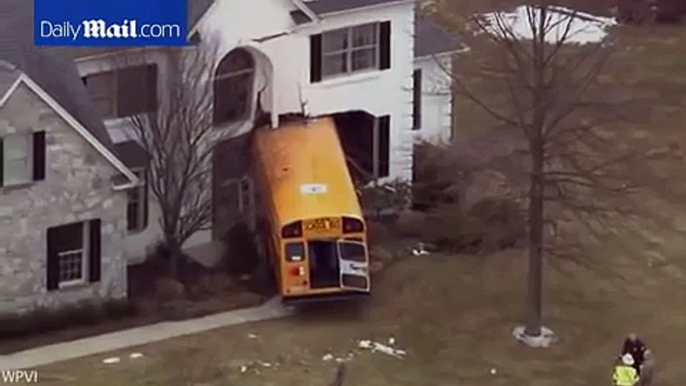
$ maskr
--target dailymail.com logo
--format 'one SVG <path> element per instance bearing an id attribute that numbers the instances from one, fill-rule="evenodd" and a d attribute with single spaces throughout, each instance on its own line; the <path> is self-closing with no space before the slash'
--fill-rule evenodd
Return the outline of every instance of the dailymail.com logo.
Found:
<path id="1" fill-rule="evenodd" d="M 178 46 L 187 44 L 186 4 L 188 0 L 119 0 L 115 2 L 108 0 L 34 0 L 34 44 L 39 45 L 91 46 Z M 80 6 L 69 7 L 74 3 Z"/>

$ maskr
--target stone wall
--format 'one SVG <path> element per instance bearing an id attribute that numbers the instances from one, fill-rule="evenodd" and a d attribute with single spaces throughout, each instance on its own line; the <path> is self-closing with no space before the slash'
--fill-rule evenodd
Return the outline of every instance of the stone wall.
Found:
<path id="1" fill-rule="evenodd" d="M 116 174 L 114 167 L 48 106 L 26 87 L 22 84 L 0 110 L 0 137 L 8 134 L 46 130 L 46 179 L 18 187 L 0 187 L 0 314 L 23 312 L 39 306 L 57 307 L 86 300 L 100 300 L 126 297 L 126 263 L 123 257 L 123 243 L 126 232 L 126 192 L 113 192 L 110 178 Z M 102 220 L 102 235 L 101 276 L 100 281 L 66 289 L 48 291 L 46 286 L 47 268 L 47 249 L 46 234 L 49 227 L 97 218 Z"/>

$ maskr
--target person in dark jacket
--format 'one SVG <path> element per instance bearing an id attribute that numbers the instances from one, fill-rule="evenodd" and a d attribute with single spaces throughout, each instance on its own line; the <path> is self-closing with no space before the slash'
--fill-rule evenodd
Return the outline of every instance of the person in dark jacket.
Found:
<path id="1" fill-rule="evenodd" d="M 654 358 L 651 350 L 646 350 L 644 353 L 644 361 L 641 367 L 641 374 L 639 384 L 641 386 L 652 386 L 653 382 L 654 374 L 654 366 L 655 368 Z"/>
<path id="2" fill-rule="evenodd" d="M 645 352 L 647 348 L 643 341 L 639 338 L 636 334 L 632 333 L 625 340 L 622 349 L 622 355 L 629 354 L 634 358 L 634 362 L 633 366 L 640 374 L 641 365 L 643 364 Z"/>

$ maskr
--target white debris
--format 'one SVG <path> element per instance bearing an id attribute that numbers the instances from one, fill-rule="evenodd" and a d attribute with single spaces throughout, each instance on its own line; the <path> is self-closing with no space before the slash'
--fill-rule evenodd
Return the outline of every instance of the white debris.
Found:
<path id="1" fill-rule="evenodd" d="M 132 359 L 137 359 L 143 357 L 143 354 L 141 353 L 133 353 L 128 356 Z"/>
<path id="2" fill-rule="evenodd" d="M 118 363 L 122 360 L 118 357 L 111 357 L 103 360 L 103 363 L 106 364 L 113 364 Z"/>
<path id="3" fill-rule="evenodd" d="M 395 338 L 391 337 L 388 341 L 389 345 L 394 345 L 395 343 Z"/>
<path id="4" fill-rule="evenodd" d="M 368 349 L 372 348 L 372 342 L 369 340 L 362 340 L 358 342 L 358 347 L 361 348 Z"/>
<path id="5" fill-rule="evenodd" d="M 358 347 L 365 349 L 371 349 L 372 352 L 381 352 L 388 355 L 401 359 L 407 353 L 403 350 L 393 348 L 377 342 L 373 342 L 368 340 L 358 341 Z"/>
<path id="6" fill-rule="evenodd" d="M 253 339 L 257 338 L 257 335 L 251 333 L 247 335 L 249 337 L 247 338 Z"/>
<path id="7" fill-rule="evenodd" d="M 331 354 L 327 354 L 322 357 L 322 360 L 326 361 L 330 361 L 334 359 L 334 356 Z"/>
<path id="8" fill-rule="evenodd" d="M 497 370 L 494 368 L 493 367 L 490 371 L 490 374 L 495 375 L 497 374 Z"/>
<path id="9" fill-rule="evenodd" d="M 269 363 L 267 362 L 263 362 L 260 364 L 264 367 L 271 367 L 273 366 Z"/>
<path id="10" fill-rule="evenodd" d="M 240 371 L 241 373 L 245 373 L 247 371 L 248 367 L 244 365 L 240 367 Z"/>
<path id="11" fill-rule="evenodd" d="M 590 43 L 601 43 L 607 35 L 607 28 L 617 24 L 615 19 L 597 16 L 574 11 L 561 7 L 549 7 L 546 15 L 545 26 L 545 40 L 550 43 L 555 43 L 564 37 L 565 41 L 569 43 L 585 44 Z M 531 12 L 533 22 L 538 26 L 540 19 L 540 12 L 534 8 L 529 11 L 527 6 L 520 6 L 513 12 L 506 12 L 490 13 L 483 15 L 485 19 L 491 25 L 489 33 L 500 34 L 504 29 L 521 39 L 532 39 L 533 33 L 529 18 L 529 12 Z M 502 23 L 501 27 L 496 25 Z"/>
<path id="12" fill-rule="evenodd" d="M 425 244 L 423 243 L 418 243 L 418 244 L 417 248 L 413 248 L 412 251 L 413 256 L 428 255 L 430 254 L 425 248 Z"/>

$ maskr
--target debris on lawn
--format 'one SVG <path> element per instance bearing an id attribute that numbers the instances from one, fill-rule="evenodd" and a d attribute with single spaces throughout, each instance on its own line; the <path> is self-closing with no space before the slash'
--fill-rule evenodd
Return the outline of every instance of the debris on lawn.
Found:
<path id="1" fill-rule="evenodd" d="M 265 368 L 278 368 L 278 363 L 274 364 L 268 362 L 262 361 L 254 361 L 252 362 L 246 363 L 240 366 L 239 369 L 240 373 L 245 373 L 249 370 L 251 370 L 256 373 L 254 374 L 260 374 L 259 369 L 260 367 Z"/>
<path id="2" fill-rule="evenodd" d="M 105 364 L 113 364 L 118 363 L 122 360 L 118 357 L 109 357 L 111 358 L 107 358 L 102 361 Z"/>
<path id="3" fill-rule="evenodd" d="M 143 354 L 141 353 L 133 353 L 129 355 L 130 359 L 137 359 L 143 357 Z"/>
<path id="4" fill-rule="evenodd" d="M 248 338 L 253 339 L 257 338 L 257 335 L 250 333 L 246 336 L 248 336 Z"/>
<path id="5" fill-rule="evenodd" d="M 493 367 L 490 371 L 490 374 L 495 375 L 497 374 L 497 370 L 494 368 Z"/>
<path id="6" fill-rule="evenodd" d="M 323 361 L 325 361 L 329 362 L 333 360 L 337 363 L 342 363 L 351 361 L 353 357 L 353 353 L 348 353 L 346 357 L 335 357 L 334 355 L 330 354 L 325 354 L 322 358 Z"/>
<path id="7" fill-rule="evenodd" d="M 390 337 L 388 341 L 389 345 L 391 345 L 391 346 L 395 344 L 395 338 L 391 337 Z"/>
<path id="8" fill-rule="evenodd" d="M 412 254 L 415 256 L 428 255 L 431 253 L 424 248 L 426 248 L 426 244 L 420 242 L 419 244 L 418 242 L 417 248 L 412 248 Z"/>
<path id="9" fill-rule="evenodd" d="M 367 340 L 362 340 L 358 342 L 358 347 L 364 349 L 368 349 L 374 352 L 381 352 L 388 355 L 393 356 L 397 358 L 402 359 L 405 354 L 406 356 L 406 350 L 396 349 L 380 343 Z M 394 338 L 393 340 L 394 344 L 395 342 Z"/>

